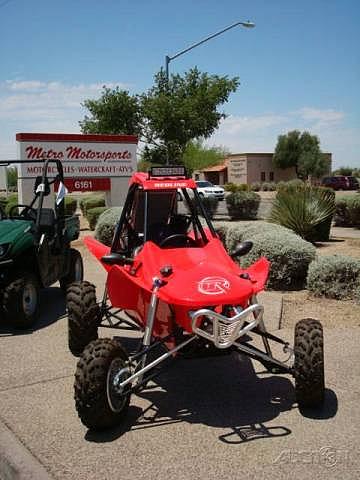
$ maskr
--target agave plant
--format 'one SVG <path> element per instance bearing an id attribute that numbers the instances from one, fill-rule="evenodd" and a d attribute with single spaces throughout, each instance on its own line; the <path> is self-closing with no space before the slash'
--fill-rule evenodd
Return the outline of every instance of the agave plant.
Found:
<path id="1" fill-rule="evenodd" d="M 320 188 L 314 188 L 310 186 L 303 186 L 305 187 L 294 191 L 282 190 L 278 192 L 273 204 L 269 219 L 270 222 L 278 224 L 288 228 L 292 230 L 304 239 L 311 242 L 322 240 L 327 238 L 319 238 L 319 231 L 324 229 L 324 224 L 330 226 L 332 217 L 335 212 L 335 204 L 333 192 Z"/>

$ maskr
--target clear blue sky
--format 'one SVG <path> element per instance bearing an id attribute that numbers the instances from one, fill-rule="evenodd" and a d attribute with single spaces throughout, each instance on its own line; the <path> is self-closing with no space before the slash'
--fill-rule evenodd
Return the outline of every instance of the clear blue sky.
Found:
<path id="1" fill-rule="evenodd" d="M 165 54 L 172 55 L 193 43 L 239 20 L 252 20 L 257 26 L 253 29 L 235 28 L 182 56 L 170 63 L 170 72 L 183 72 L 196 65 L 202 71 L 220 75 L 239 76 L 242 84 L 223 109 L 229 115 L 208 144 L 223 145 L 233 152 L 273 151 L 278 135 L 295 128 L 319 134 L 322 150 L 333 152 L 333 165 L 360 166 L 360 0 L 305 0 L 301 1 L 277 0 L 187 0 L 178 1 L 144 0 L 0 0 L 0 158 L 16 158 L 15 132 L 79 132 L 78 121 L 83 118 L 84 112 L 80 105 L 85 98 L 98 97 L 102 85 L 120 85 L 134 93 L 140 93 L 152 86 L 153 74 L 163 66 Z"/>

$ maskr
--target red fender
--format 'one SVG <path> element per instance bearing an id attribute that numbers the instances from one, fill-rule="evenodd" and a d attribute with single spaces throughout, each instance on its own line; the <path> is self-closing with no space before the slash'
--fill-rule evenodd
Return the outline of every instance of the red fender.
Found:
<path id="1" fill-rule="evenodd" d="M 105 269 L 105 270 L 109 271 L 112 267 L 111 265 L 106 265 L 100 261 L 102 257 L 110 252 L 110 247 L 107 246 L 95 239 L 91 236 L 88 236 L 83 239 L 85 245 L 90 252 L 92 254 L 97 258 Z"/>

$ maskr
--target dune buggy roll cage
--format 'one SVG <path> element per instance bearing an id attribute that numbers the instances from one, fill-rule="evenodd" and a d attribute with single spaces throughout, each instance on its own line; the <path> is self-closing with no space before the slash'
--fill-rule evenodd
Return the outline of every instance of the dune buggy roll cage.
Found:
<path id="1" fill-rule="evenodd" d="M 202 308 L 198 310 L 189 312 L 192 324 L 193 333 L 184 335 L 181 342 L 152 361 L 147 364 L 148 354 L 159 346 L 165 346 L 166 342 L 177 337 L 179 331 L 174 331 L 164 338 L 153 340 L 152 336 L 159 299 L 158 292 L 166 283 L 166 272 L 160 270 L 160 276 L 153 279 L 152 291 L 146 318 L 145 328 L 126 311 L 115 309 L 108 303 L 107 287 L 100 305 L 100 326 L 107 328 L 142 331 L 143 335 L 136 353 L 129 358 L 126 368 L 119 371 L 112 380 L 113 387 L 120 394 L 126 395 L 130 391 L 138 390 L 159 373 L 158 365 L 195 340 L 201 340 L 211 343 L 221 350 L 236 350 L 260 362 L 272 373 L 292 373 L 293 352 L 288 343 L 266 331 L 263 319 L 263 306 L 259 304 L 254 294 L 247 308 L 232 306 L 232 316 L 227 316 L 216 312 L 210 308 Z M 147 240 L 147 229 L 149 218 L 149 196 L 155 191 L 144 188 L 140 183 L 132 183 L 120 218 L 116 228 L 110 253 L 117 253 L 123 226 L 129 223 L 136 190 L 142 192 L 144 201 L 143 242 Z M 194 235 L 200 235 L 204 245 L 209 241 L 197 213 L 197 207 L 200 211 L 213 237 L 217 235 L 199 195 L 196 188 L 192 188 L 194 195 L 194 203 L 190 197 L 186 187 L 181 189 L 183 196 L 187 203 L 193 225 Z M 288 359 L 284 362 L 274 358 L 270 347 L 269 340 L 273 341 L 283 346 L 283 351 L 288 354 Z M 254 346 L 246 344 L 243 340 L 248 333 L 258 334 L 262 338 L 265 350 L 264 352 Z M 163 179 L 169 178 L 179 178 L 179 174 L 164 178 L 163 175 L 157 175 Z M 125 262 L 132 263 L 132 258 L 124 258 Z M 152 369 L 151 375 L 143 376 Z M 126 254 L 131 255 L 129 248 Z M 149 173 L 149 180 L 153 176 Z"/>

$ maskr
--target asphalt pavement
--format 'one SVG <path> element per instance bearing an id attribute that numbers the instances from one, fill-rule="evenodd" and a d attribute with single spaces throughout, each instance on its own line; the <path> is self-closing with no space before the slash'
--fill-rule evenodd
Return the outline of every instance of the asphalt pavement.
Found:
<path id="1" fill-rule="evenodd" d="M 0 327 L 0 479 L 7 479 L 106 479 L 136 480 L 145 479 L 252 479 L 272 478 L 283 479 L 354 479 L 360 476 L 359 441 L 360 436 L 359 391 L 360 364 L 359 353 L 360 328 L 325 329 L 326 399 L 324 407 L 321 411 L 298 412 L 292 380 L 289 376 L 264 373 L 262 365 L 236 354 L 223 357 L 176 361 L 156 379 L 149 389 L 132 396 L 130 410 L 123 426 L 101 433 L 90 433 L 80 422 L 76 414 L 73 397 L 73 385 L 76 360 L 67 349 L 67 325 L 64 298 L 59 288 L 53 287 L 45 291 L 42 298 L 41 319 L 36 329 L 26 332 L 14 332 L 5 326 Z M 269 328 L 291 342 L 293 330 L 277 330 L 281 306 L 281 294 L 268 292 L 262 299 Z M 104 286 L 105 273 L 100 265 L 82 249 L 86 262 L 85 278 L 97 285 L 100 294 Z M 103 329 L 101 337 L 119 333 Z"/>

